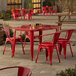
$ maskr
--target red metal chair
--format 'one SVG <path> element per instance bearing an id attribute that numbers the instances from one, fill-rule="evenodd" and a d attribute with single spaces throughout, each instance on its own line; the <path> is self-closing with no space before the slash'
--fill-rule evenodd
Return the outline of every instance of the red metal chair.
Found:
<path id="1" fill-rule="evenodd" d="M 20 14 L 18 13 L 16 9 L 12 10 L 11 9 L 12 17 L 15 19 L 13 20 L 17 19 L 17 16 L 18 18 Z"/>
<path id="2" fill-rule="evenodd" d="M 25 30 L 26 36 L 25 34 L 24 46 L 25 46 L 26 39 L 28 38 L 30 41 L 30 32 L 26 32 Z M 22 25 L 21 28 L 29 28 L 31 26 L 29 25 Z M 39 35 L 34 35 L 34 40 L 36 38 L 40 38 Z"/>
<path id="3" fill-rule="evenodd" d="M 49 8 L 49 12 L 51 16 L 53 13 L 57 14 L 56 10 L 54 8 L 50 7 Z"/>
<path id="4" fill-rule="evenodd" d="M 47 14 L 49 9 L 47 10 L 48 7 L 42 7 L 42 14 L 43 16 L 46 12 L 46 16 Z"/>
<path id="5" fill-rule="evenodd" d="M 28 9 L 24 11 L 24 20 L 26 15 L 27 17 L 28 20 L 32 19 L 33 12 L 34 10 L 29 9 L 31 10 Z M 25 12 L 25 11 L 28 11 L 27 15 Z"/>
<path id="6" fill-rule="evenodd" d="M 53 13 L 57 14 L 57 10 L 56 12 L 57 8 L 56 10 L 54 6 L 52 9 L 52 15 Z"/>
<path id="7" fill-rule="evenodd" d="M 15 37 L 10 37 L 9 27 L 8 26 L 6 27 L 1 28 L 3 29 L 7 37 L 5 42 L 5 46 L 3 51 L 3 55 L 4 54 L 6 46 L 6 43 L 9 41 L 11 44 L 11 49 L 14 45 L 14 40 L 15 38 L 15 42 L 20 41 L 22 45 L 23 54 L 25 54 L 22 41 L 21 35 L 20 37 L 13 38 Z M 12 58 L 14 55 L 14 51 L 12 49 Z M 14 48 L 15 48 L 15 47 L 14 46 Z"/>
<path id="8" fill-rule="evenodd" d="M 59 38 L 58 43 L 57 41 L 59 49 L 59 53 L 60 55 L 63 47 L 63 49 L 64 58 L 66 58 L 66 48 L 67 44 L 69 44 L 71 53 L 73 57 L 72 47 L 71 49 L 70 39 L 73 32 L 73 29 L 68 29 L 70 30 L 64 30 L 59 32 L 63 33 L 61 32 L 66 32 L 66 34 L 65 38 Z"/>
<path id="9" fill-rule="evenodd" d="M 15 68 L 19 69 L 18 70 L 17 76 L 31 76 L 32 73 L 30 69 L 25 67 L 19 66 L 11 66 L 13 67 L 9 67 L 1 68 L 0 71 L 11 69 L 10 70 Z M 6 71 L 4 71 L 4 72 L 5 72 Z M 6 75 L 7 75 L 7 74 L 6 73 Z"/>
<path id="10" fill-rule="evenodd" d="M 52 42 L 45 42 L 39 43 L 38 48 L 37 56 L 35 62 L 37 62 L 38 56 L 40 49 L 42 49 L 42 47 L 46 48 L 46 61 L 48 56 L 49 56 L 50 65 L 51 63 L 52 65 L 52 59 L 53 49 L 56 48 L 58 59 L 60 64 L 60 58 L 59 57 L 57 48 L 56 44 L 60 34 L 61 33 L 57 32 L 56 33 L 44 35 L 42 36 L 53 35 L 53 38 Z"/>

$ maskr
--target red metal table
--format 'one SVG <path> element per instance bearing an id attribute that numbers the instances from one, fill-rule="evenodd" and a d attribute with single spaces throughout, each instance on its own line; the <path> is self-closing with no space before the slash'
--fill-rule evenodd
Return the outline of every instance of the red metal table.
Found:
<path id="1" fill-rule="evenodd" d="M 22 21 L 22 17 L 25 11 L 26 12 L 27 10 L 28 14 L 27 12 L 28 16 L 27 19 L 30 20 L 30 16 L 31 18 L 30 13 L 32 14 L 32 9 L 16 9 L 14 10 L 20 11 L 21 15 L 21 19 Z"/>
<path id="2" fill-rule="evenodd" d="M 39 33 L 40 39 L 39 38 L 39 43 L 42 42 L 42 37 L 40 35 L 42 35 L 42 31 L 45 30 L 57 29 L 55 30 L 57 31 L 59 27 L 60 29 L 60 26 L 52 25 L 43 25 L 42 27 L 38 27 L 34 29 L 30 27 L 23 28 L 19 27 L 10 27 L 10 29 L 14 29 L 15 30 L 14 33 L 14 48 L 13 46 L 12 51 L 15 51 L 15 41 L 16 35 L 16 31 L 23 31 L 30 32 L 30 48 L 31 56 L 31 60 L 33 60 L 33 50 L 34 44 L 33 46 L 34 42 L 34 37 L 33 39 L 34 35 L 34 32 L 38 31 Z"/>

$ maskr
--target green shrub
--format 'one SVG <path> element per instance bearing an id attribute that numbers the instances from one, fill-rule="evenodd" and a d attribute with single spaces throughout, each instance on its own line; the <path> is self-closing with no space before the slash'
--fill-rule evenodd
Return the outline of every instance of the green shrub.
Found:
<path id="1" fill-rule="evenodd" d="M 4 11 L 0 13 L 0 19 L 3 19 L 4 17 Z"/>
<path id="2" fill-rule="evenodd" d="M 76 64 L 74 69 L 71 69 L 71 68 L 64 70 L 66 71 L 62 71 L 59 73 L 55 75 L 57 76 L 76 76 Z"/>
<path id="3" fill-rule="evenodd" d="M 8 10 L 4 13 L 4 20 L 9 20 L 11 17 L 11 12 L 12 11 Z"/>
<path id="4" fill-rule="evenodd" d="M 33 9 L 32 0 L 25 0 L 25 4 L 24 8 L 29 9 Z"/>
<path id="5" fill-rule="evenodd" d="M 44 1 L 43 4 L 43 6 L 51 6 L 51 2 L 49 1 Z"/>
<path id="6" fill-rule="evenodd" d="M 11 17 L 11 11 L 9 10 L 5 11 L 2 11 L 0 14 L 0 19 L 9 20 Z"/>

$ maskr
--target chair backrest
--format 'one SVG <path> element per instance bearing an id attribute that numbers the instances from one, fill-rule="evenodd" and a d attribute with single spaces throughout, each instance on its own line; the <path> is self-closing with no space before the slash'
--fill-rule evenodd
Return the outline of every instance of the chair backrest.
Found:
<path id="1" fill-rule="evenodd" d="M 65 39 L 69 40 L 70 39 L 72 34 L 74 30 L 72 29 L 68 29 L 70 30 L 64 30 L 60 31 L 61 33 L 64 32 L 66 33 L 65 38 Z"/>
<path id="2" fill-rule="evenodd" d="M 8 25 L 7 27 L 3 27 L 2 29 L 3 29 L 8 39 L 9 36 L 10 38 L 10 33 Z"/>
<path id="3" fill-rule="evenodd" d="M 70 39 L 72 34 L 74 30 L 72 29 L 68 30 L 67 31 L 67 40 L 69 40 Z"/>
<path id="4" fill-rule="evenodd" d="M 46 11 L 46 7 L 42 7 L 42 10 L 45 11 Z"/>
<path id="5" fill-rule="evenodd" d="M 0 71 L 2 70 L 9 69 L 18 68 L 18 72 L 17 76 L 31 76 L 32 73 L 30 69 L 25 67 L 19 66 L 12 66 L 14 67 L 9 67 L 1 68 Z"/>
<path id="6" fill-rule="evenodd" d="M 13 9 L 12 11 L 11 9 L 12 16 L 15 14 Z"/>
<path id="7" fill-rule="evenodd" d="M 15 12 L 13 13 L 18 13 L 18 10 L 16 9 L 12 10 Z"/>
<path id="8" fill-rule="evenodd" d="M 13 9 L 12 11 L 11 9 L 12 15 L 16 15 L 14 14 L 18 13 L 16 9 Z"/>
<path id="9" fill-rule="evenodd" d="M 28 14 L 33 15 L 33 11 L 35 10 L 30 9 Z"/>
<path id="10" fill-rule="evenodd" d="M 22 67 L 18 67 L 18 76 L 31 76 L 32 72 L 31 73 L 30 69 Z"/>
<path id="11" fill-rule="evenodd" d="M 52 42 L 53 40 L 53 44 L 56 44 L 59 38 L 60 34 L 60 32 L 57 32 L 55 33 L 54 34 Z"/>
<path id="12" fill-rule="evenodd" d="M 47 9 L 51 12 L 52 11 L 52 7 L 50 7 Z"/>

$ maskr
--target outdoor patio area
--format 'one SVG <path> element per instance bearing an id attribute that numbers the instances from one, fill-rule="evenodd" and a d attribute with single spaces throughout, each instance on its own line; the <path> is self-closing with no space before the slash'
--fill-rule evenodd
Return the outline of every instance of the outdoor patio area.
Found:
<path id="1" fill-rule="evenodd" d="M 61 62 L 59 64 L 58 59 L 56 53 L 56 49 L 54 49 L 52 63 L 52 65 L 50 65 L 49 59 L 47 62 L 46 59 L 44 48 L 39 54 L 38 62 L 36 64 L 35 61 L 38 48 L 38 39 L 35 39 L 34 42 L 34 55 L 33 59 L 34 57 L 33 61 L 31 60 L 30 51 L 30 42 L 26 42 L 25 47 L 25 55 L 23 55 L 22 50 L 22 48 L 21 43 L 16 43 L 15 50 L 15 56 L 13 57 L 11 57 L 11 47 L 9 43 L 6 46 L 5 54 L 3 55 L 4 44 L 2 45 L 0 45 L 0 68 L 10 66 L 23 66 L 31 69 L 32 73 L 32 76 L 57 76 L 55 75 L 63 70 L 70 68 L 74 68 L 76 63 L 76 24 L 62 24 L 61 30 L 62 28 L 62 30 L 69 29 L 74 29 L 74 31 L 70 40 L 71 40 L 72 52 L 73 50 L 74 57 L 71 56 L 71 53 L 68 45 L 67 48 L 66 59 L 64 59 L 63 52 L 62 53 L 60 56 L 59 54 Z M 19 20 L 21 19 L 15 20 L 0 20 L 0 24 L 1 23 L 9 24 L 9 26 L 14 27 L 20 26 L 26 24 L 32 24 L 39 23 L 49 25 L 57 25 L 58 17 L 56 16 L 39 16 L 34 15 L 31 20 Z M 7 72 L 4 73 L 1 71 L 0 72 L 1 75 L 3 73 L 4 75 L 5 76 L 14 76 L 16 75 L 15 71 L 17 70 L 12 70 L 15 72 L 11 72 L 11 70 L 9 74 L 8 70 L 9 71 L 8 69 Z M 43 34 L 49 34 L 49 32 L 52 33 L 56 31 L 54 30 L 46 30 L 48 31 L 44 31 Z M 70 18 L 73 20 L 76 20 L 76 16 L 74 16 Z M 45 37 L 43 40 L 43 41 L 47 40 Z M 19 32 L 17 32 L 17 35 L 19 35 Z M 48 39 L 49 40 L 50 40 L 50 36 Z M 68 20 L 68 17 L 67 18 Z"/>

